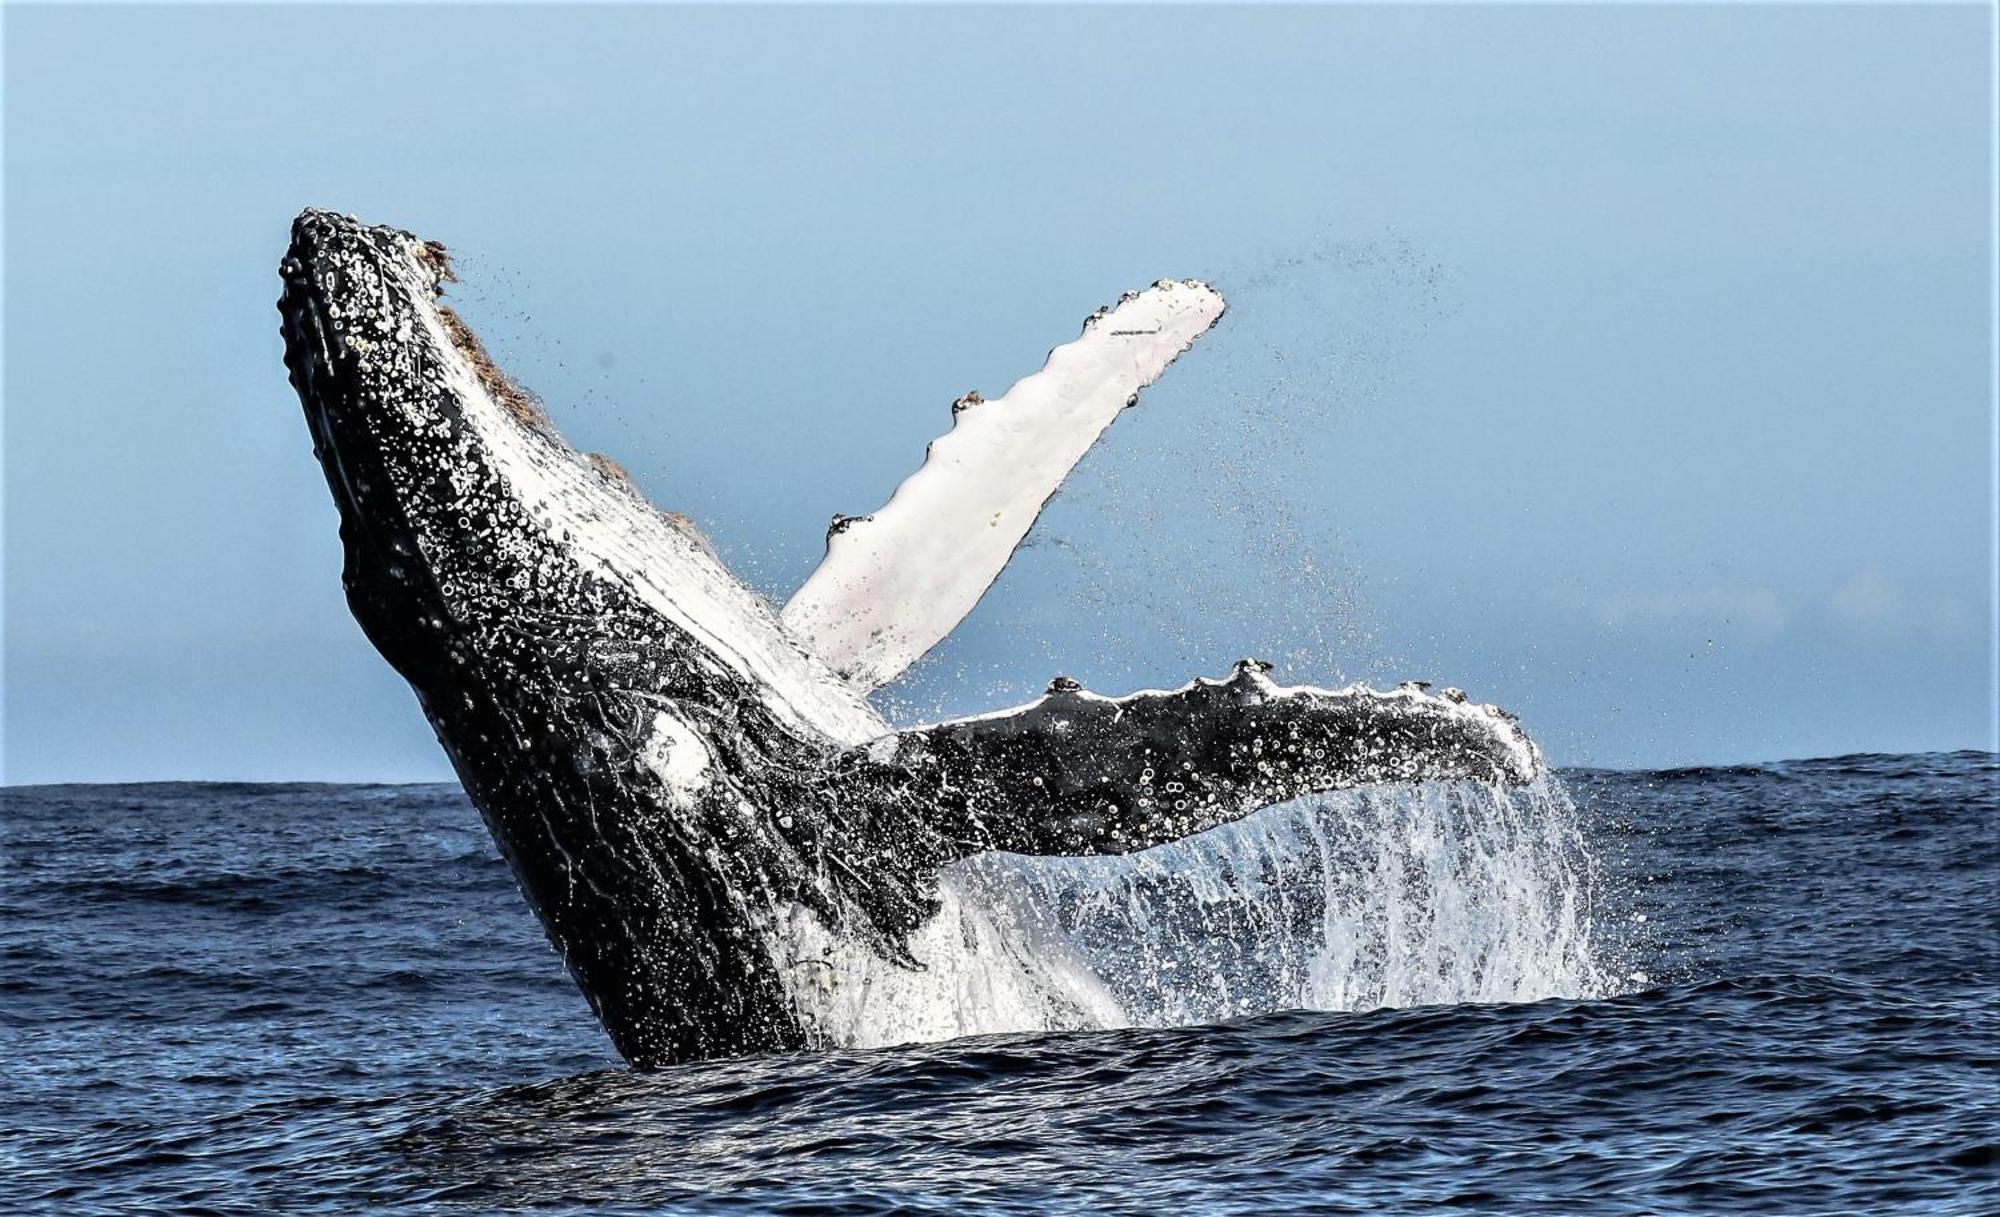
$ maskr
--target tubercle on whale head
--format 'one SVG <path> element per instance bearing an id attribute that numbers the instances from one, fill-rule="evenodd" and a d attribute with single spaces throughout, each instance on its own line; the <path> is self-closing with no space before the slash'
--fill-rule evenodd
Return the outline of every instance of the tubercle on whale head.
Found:
<path id="1" fill-rule="evenodd" d="M 366 225 L 353 217 L 310 208 L 297 216 L 280 270 L 284 287 L 278 306 L 290 380 L 298 393 L 347 534 L 363 545 L 348 558 L 369 558 L 368 548 L 394 550 L 386 566 L 399 569 L 466 540 L 470 526 L 493 522 L 461 516 L 476 484 L 491 479 L 498 449 L 506 448 L 514 490 L 535 496 L 558 486 L 584 518 L 616 518 L 636 507 L 720 567 L 714 547 L 687 517 L 654 508 L 621 464 L 602 454 L 574 450 L 554 427 L 540 399 L 501 370 L 469 325 L 441 300 L 447 284 L 458 281 L 445 246 L 395 227 Z M 426 497 L 451 510 L 442 522 L 407 510 L 408 501 Z M 565 550 L 585 539 L 570 533 L 555 538 Z M 386 523 L 400 519 L 404 527 L 391 539 Z"/>
<path id="2" fill-rule="evenodd" d="M 426 371 L 444 371 L 443 364 L 460 360 L 480 386 L 522 424 L 549 433 L 551 427 L 539 401 L 500 371 L 469 326 L 440 301 L 446 284 L 457 280 L 444 246 L 389 226 L 368 226 L 349 216 L 308 208 L 293 221 L 289 250 L 279 266 L 284 289 L 279 302 L 288 368 L 315 424 L 315 438 L 355 442 L 364 429 L 376 433 L 378 445 L 419 438 L 406 434 L 412 428 L 435 431 L 448 420 L 443 402 L 425 399 Z"/>
<path id="3" fill-rule="evenodd" d="M 763 601 L 733 578 L 690 520 L 657 510 L 613 461 L 575 450 L 559 435 L 535 402 L 497 368 L 467 327 L 438 301 L 453 273 L 442 247 L 398 228 L 366 225 L 349 216 L 308 209 L 293 223 L 279 303 L 287 364 L 341 519 L 349 603 L 371 640 L 413 684 L 447 660 L 466 663 L 497 653 L 530 654 L 534 641 L 568 636 L 585 676 L 627 688 L 658 673 L 617 659 L 633 648 L 608 641 L 622 630 L 650 654 L 665 646 L 713 678 L 691 677 L 684 688 L 709 699 L 723 686 L 762 689 L 760 704 L 803 740 L 864 740 L 882 729 L 880 717 L 784 631 Z M 481 628 L 484 644 L 457 658 L 443 645 L 460 626 Z M 614 603 L 627 613 L 615 629 L 601 619 Z M 419 639 L 412 626 L 437 622 Z"/>
<path id="4" fill-rule="evenodd" d="M 497 617 L 598 611 L 598 593 L 556 537 L 535 522 L 500 469 L 504 450 L 579 495 L 638 497 L 619 473 L 574 451 L 557 435 L 537 401 L 499 370 L 470 328 L 438 299 L 455 276 L 444 247 L 394 227 L 365 225 L 352 217 L 308 208 L 293 222 L 290 245 L 280 267 L 283 289 L 279 303 L 288 367 L 340 516 L 349 604 L 370 640 L 426 696 L 441 664 L 467 662 L 448 642 L 469 613 Z"/>
<path id="5" fill-rule="evenodd" d="M 345 559 L 343 582 L 356 619 L 383 655 L 427 697 L 449 650 L 441 644 L 469 596 L 462 584 L 471 574 L 468 549 L 453 538 L 472 524 L 462 490 L 477 452 L 446 382 L 454 360 L 474 382 L 489 362 L 475 344 L 468 353 L 451 331 L 470 334 L 436 302 L 452 273 L 443 249 L 400 229 L 362 224 L 350 217 L 308 208 L 296 218 L 280 270 L 283 288 L 278 305 L 287 365 L 340 517 Z"/>

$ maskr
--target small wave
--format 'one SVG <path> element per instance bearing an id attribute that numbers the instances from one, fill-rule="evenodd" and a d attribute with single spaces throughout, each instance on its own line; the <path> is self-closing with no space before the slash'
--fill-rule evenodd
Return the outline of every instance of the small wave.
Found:
<path id="1" fill-rule="evenodd" d="M 312 869 L 286 868 L 264 873 L 226 872 L 163 877 L 103 875 L 40 883 L 48 897 L 77 906 L 120 902 L 216 908 L 239 912 L 267 912 L 376 891 L 388 893 L 399 877 L 379 867 L 353 865 Z"/>

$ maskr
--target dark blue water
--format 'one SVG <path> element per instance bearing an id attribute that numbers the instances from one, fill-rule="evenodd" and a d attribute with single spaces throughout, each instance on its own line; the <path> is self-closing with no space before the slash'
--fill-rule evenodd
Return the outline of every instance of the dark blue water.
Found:
<path id="1" fill-rule="evenodd" d="M 1603 947 L 1645 978 L 1636 991 L 1594 1000 L 1268 1015 L 1220 1026 L 991 1038 L 917 1047 L 699 1064 L 645 1076 L 622 1070 L 522 904 L 475 815 L 454 788 L 186 785 L 9 789 L 0 826 L 0 1213 L 492 1212 L 1307 1212 L 1990 1213 L 2000 1208 L 1995 1169 L 2000 766 L 1991 754 L 1862 757 L 1729 769 L 1567 775 L 1601 871 L 1596 919 L 1621 931 Z"/>

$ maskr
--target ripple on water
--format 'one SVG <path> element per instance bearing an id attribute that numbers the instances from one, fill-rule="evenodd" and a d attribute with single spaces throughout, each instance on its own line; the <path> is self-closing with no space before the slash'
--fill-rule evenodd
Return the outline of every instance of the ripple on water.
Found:
<path id="1" fill-rule="evenodd" d="M 0 1210 L 29 1212 L 676 1211 L 839 1212 L 1316 1211 L 1986 1212 L 2000 1206 L 1993 1170 L 1995 764 L 1987 755 L 1858 758 L 1664 774 L 1573 774 L 1578 833 L 1604 868 L 1588 908 L 1592 955 L 1666 980 L 1526 1001 L 1449 1001 L 1395 1008 L 1270 1013 L 1187 1027 L 1143 1027 L 700 1064 L 644 1075 L 618 1068 L 489 850 L 470 861 L 448 843 L 478 840 L 476 816 L 449 788 L 167 787 L 11 791 L 0 835 L 0 1015 L 10 1056 L 0 1098 Z M 1468 911 L 1443 906 L 1418 849 L 1419 863 L 1301 872 L 1333 897 L 1229 914 L 1307 949 L 1354 875 L 1380 877 L 1436 949 L 1407 957 L 1435 963 L 1448 943 L 1503 942 Z M 245 875 L 270 908 L 112 891 L 122 873 L 142 888 Z M 1309 817 L 1245 826 L 1282 857 L 1314 831 Z M 1368 815 L 1462 817 L 1468 810 L 1347 807 L 1343 824 Z M 1238 879 L 1259 873 L 1244 843 L 1214 842 Z M 1089 871 L 1077 903 L 1133 880 Z M 1454 859 L 1473 854 L 1462 818 Z"/>

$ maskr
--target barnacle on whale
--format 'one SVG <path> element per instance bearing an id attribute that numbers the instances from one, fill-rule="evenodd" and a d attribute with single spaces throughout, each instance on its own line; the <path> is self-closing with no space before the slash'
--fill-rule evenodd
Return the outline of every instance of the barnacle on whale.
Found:
<path id="1" fill-rule="evenodd" d="M 1222 297 L 1200 281 L 1162 281 L 1090 316 L 1081 333 L 1000 397 L 965 396 L 918 468 L 876 512 L 835 518 L 823 562 L 779 614 L 733 578 L 686 520 L 652 508 L 608 458 L 576 452 L 439 298 L 452 273 L 443 248 L 400 230 L 311 209 L 294 221 L 279 305 L 287 362 L 341 519 L 348 601 L 367 636 L 407 680 L 545 928 L 620 1051 L 637 1065 L 823 1043 L 827 978 L 800 946 L 837 936 L 849 953 L 916 971 L 921 931 L 947 917 L 992 970 L 984 984 L 1036 987 L 1058 1018 L 1086 1018 L 1102 994 L 1009 936 L 1014 931 L 939 890 L 939 869 L 982 851 L 1078 856 L 1143 850 L 1228 822 L 1274 801 L 1355 784 L 1453 779 L 1519 783 L 1539 775 L 1540 753 L 1509 715 L 1414 683 L 1392 691 L 1278 686 L 1263 661 L 1245 660 L 1226 678 L 1110 699 L 1059 676 L 1043 698 L 1014 709 L 897 732 L 867 700 L 944 637 L 980 600 L 1068 472 L 1135 396 L 1222 316 Z"/>

